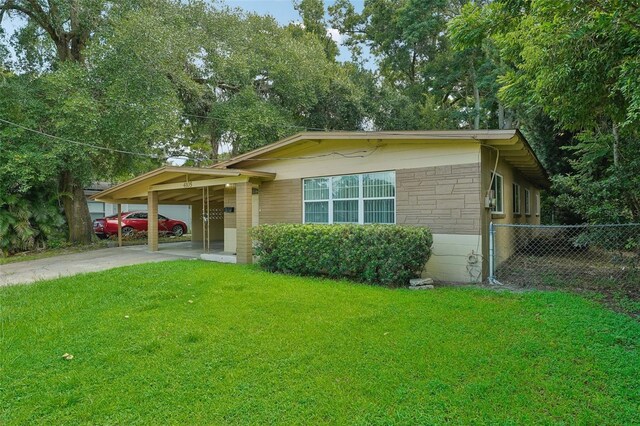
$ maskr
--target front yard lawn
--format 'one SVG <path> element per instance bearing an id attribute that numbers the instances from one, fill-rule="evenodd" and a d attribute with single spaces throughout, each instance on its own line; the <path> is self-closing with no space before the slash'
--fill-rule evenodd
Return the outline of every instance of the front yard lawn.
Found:
<path id="1" fill-rule="evenodd" d="M 640 422 L 640 323 L 574 295 L 561 292 L 500 293 L 470 288 L 441 288 L 424 292 L 394 290 L 334 281 L 269 274 L 252 267 L 185 260 L 141 265 L 0 290 L 0 424 L 157 424 L 284 423 L 317 424 L 548 423 L 631 424 Z M 62 358 L 65 352 L 74 356 L 70 361 Z"/>

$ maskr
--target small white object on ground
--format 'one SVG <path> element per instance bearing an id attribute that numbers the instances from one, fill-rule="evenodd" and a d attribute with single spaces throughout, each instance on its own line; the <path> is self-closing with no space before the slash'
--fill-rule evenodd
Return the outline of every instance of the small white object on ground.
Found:
<path id="1" fill-rule="evenodd" d="M 410 280 L 410 286 L 415 287 L 413 286 L 417 286 L 428 285 L 433 284 L 433 279 L 429 278 L 415 278 Z"/>
<path id="2" fill-rule="evenodd" d="M 66 360 L 71 360 L 75 357 L 72 354 L 66 353 L 62 355 L 62 358 Z"/>
<path id="3" fill-rule="evenodd" d="M 433 283 L 433 279 L 429 278 L 416 278 L 410 280 L 410 284 L 409 289 L 414 290 L 420 290 L 433 289 L 434 287 Z"/>

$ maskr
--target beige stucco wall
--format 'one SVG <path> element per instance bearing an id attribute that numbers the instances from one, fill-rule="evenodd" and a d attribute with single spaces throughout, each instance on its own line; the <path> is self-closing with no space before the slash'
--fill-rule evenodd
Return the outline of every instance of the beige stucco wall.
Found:
<path id="1" fill-rule="evenodd" d="M 232 187 L 225 187 L 224 192 L 224 208 L 233 208 L 235 212 L 224 212 L 224 251 L 230 253 L 236 253 L 236 214 L 235 210 L 236 206 L 236 194 L 235 187 L 231 186 Z"/>
<path id="2" fill-rule="evenodd" d="M 541 192 L 540 188 L 528 181 L 511 165 L 500 158 L 496 170 L 503 178 L 503 214 L 490 213 L 488 209 L 483 209 L 482 216 L 482 223 L 483 235 L 488 235 L 489 223 L 500 224 L 519 224 L 540 225 L 540 218 L 538 214 L 537 197 Z M 516 249 L 516 243 L 513 230 L 498 227 L 495 234 L 496 240 L 495 244 L 496 252 L 496 266 L 508 258 Z M 494 149 L 482 148 L 482 170 L 483 194 L 489 189 L 491 173 L 495 167 L 496 153 Z M 514 203 L 512 186 L 513 182 L 520 185 L 520 214 L 513 214 Z M 530 215 L 525 214 L 524 201 L 526 188 L 531 192 L 531 211 Z M 487 274 L 488 268 L 489 239 L 487 237 L 483 243 L 483 252 L 488 254 L 485 258 Z M 526 242 L 526 232 L 519 230 L 518 244 Z"/>
<path id="3" fill-rule="evenodd" d="M 265 157 L 261 161 L 241 163 L 233 167 L 276 173 L 276 180 L 298 179 L 314 176 L 327 176 L 344 174 L 429 167 L 476 163 L 480 163 L 480 145 L 474 142 L 452 141 L 421 143 L 414 141 L 394 141 L 393 143 L 375 140 L 359 141 L 346 140 L 340 141 L 306 142 L 270 154 L 275 160 L 269 161 Z"/>
<path id="4" fill-rule="evenodd" d="M 455 282 L 464 283 L 477 282 L 482 275 L 481 264 L 481 256 L 473 256 L 479 253 L 482 241 L 482 235 L 440 234 L 433 234 L 433 239 L 432 254 L 423 273 L 423 277 L 428 277 L 438 281 Z"/>

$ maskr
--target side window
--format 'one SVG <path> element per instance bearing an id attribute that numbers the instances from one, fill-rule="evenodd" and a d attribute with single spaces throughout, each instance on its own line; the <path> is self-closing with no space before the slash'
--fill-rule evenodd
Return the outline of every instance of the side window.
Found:
<path id="1" fill-rule="evenodd" d="M 525 215 L 531 215 L 531 195 L 530 190 L 525 188 L 524 191 L 524 205 Z"/>
<path id="2" fill-rule="evenodd" d="M 491 189 L 493 192 L 493 197 L 495 201 L 493 206 L 491 210 L 493 213 L 500 214 L 504 213 L 503 206 L 503 178 L 500 174 L 492 173 L 492 180 Z"/>
<path id="3" fill-rule="evenodd" d="M 512 212 L 515 214 L 519 215 L 521 211 L 520 208 L 521 208 L 520 185 L 513 183 L 512 187 L 513 197 L 513 205 Z"/>
<path id="4" fill-rule="evenodd" d="M 168 218 L 162 215 L 158 214 L 158 220 L 168 220 Z"/>
<path id="5" fill-rule="evenodd" d="M 139 219 L 147 219 L 148 217 L 147 213 L 138 213 L 137 215 Z"/>

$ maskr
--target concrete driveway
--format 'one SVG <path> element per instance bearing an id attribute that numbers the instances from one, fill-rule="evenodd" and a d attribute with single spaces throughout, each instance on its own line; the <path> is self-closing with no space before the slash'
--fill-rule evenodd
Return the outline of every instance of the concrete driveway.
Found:
<path id="1" fill-rule="evenodd" d="M 0 287 L 15 284 L 25 284 L 47 279 L 51 279 L 83 273 L 100 271 L 122 266 L 152 262 L 190 258 L 199 258 L 201 251 L 199 247 L 192 246 L 190 242 L 161 244 L 159 252 L 147 252 L 147 246 L 133 246 L 118 248 L 107 248 L 28 261 L 18 262 L 0 265 Z"/>

